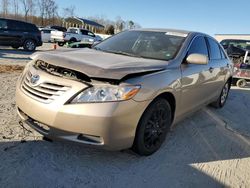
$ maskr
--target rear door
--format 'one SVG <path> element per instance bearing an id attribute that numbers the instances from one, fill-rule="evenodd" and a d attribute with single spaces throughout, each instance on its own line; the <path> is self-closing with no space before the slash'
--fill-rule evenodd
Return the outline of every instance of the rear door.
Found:
<path id="1" fill-rule="evenodd" d="M 217 98 L 221 92 L 222 89 L 225 83 L 225 78 L 228 72 L 229 66 L 228 61 L 223 51 L 217 41 L 209 37 L 206 38 L 208 44 L 209 50 L 209 68 L 211 73 L 211 77 L 209 81 L 209 84 L 211 84 L 211 87 L 213 91 L 212 96 L 212 97 Z"/>
<path id="2" fill-rule="evenodd" d="M 7 20 L 1 19 L 0 20 L 0 45 L 7 45 L 9 40 L 9 34 Z"/>
<path id="3" fill-rule="evenodd" d="M 182 115 L 189 112 L 194 110 L 199 107 L 205 103 L 211 98 L 211 94 L 212 88 L 210 84 L 209 85 L 209 81 L 211 78 L 211 74 L 209 69 L 209 65 L 187 64 L 184 59 L 184 61 L 181 66 L 182 76 L 181 80 L 182 88 L 181 103 L 181 107 L 179 112 L 180 114 L 178 115 Z M 208 50 L 206 41 L 204 37 L 202 36 L 196 36 L 191 43 L 188 50 L 186 57 L 191 54 L 197 53 L 200 54 L 208 56 Z"/>

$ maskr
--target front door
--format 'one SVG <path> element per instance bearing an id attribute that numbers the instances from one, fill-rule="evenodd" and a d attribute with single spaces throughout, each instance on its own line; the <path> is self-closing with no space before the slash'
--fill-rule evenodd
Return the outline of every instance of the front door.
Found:
<path id="1" fill-rule="evenodd" d="M 181 82 L 182 86 L 181 103 L 181 107 L 178 115 L 182 115 L 190 112 L 196 109 L 206 102 L 208 100 L 211 98 L 211 93 L 212 89 L 210 83 L 209 85 L 209 80 L 211 80 L 212 76 L 211 69 L 210 71 L 209 62 L 207 65 L 189 64 L 184 61 L 181 66 L 182 75 Z M 202 36 L 197 36 L 192 42 L 189 49 L 186 57 L 191 54 L 200 54 L 208 56 L 208 50 L 206 41 L 204 37 Z"/>

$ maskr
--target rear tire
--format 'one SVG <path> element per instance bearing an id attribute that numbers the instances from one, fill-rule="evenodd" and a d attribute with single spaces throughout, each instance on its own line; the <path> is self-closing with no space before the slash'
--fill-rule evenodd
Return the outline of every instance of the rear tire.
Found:
<path id="1" fill-rule="evenodd" d="M 76 38 L 72 38 L 69 40 L 69 44 L 72 43 L 77 42 Z"/>
<path id="2" fill-rule="evenodd" d="M 134 142 L 132 149 L 132 150 L 138 154 L 143 156 L 147 156 L 152 154 L 157 151 L 165 140 L 167 134 L 170 128 L 171 124 L 171 116 L 172 118 L 171 112 L 172 114 L 170 105 L 168 101 L 162 98 L 158 98 L 150 104 L 143 114 L 140 120 L 138 125 Z"/>
<path id="3" fill-rule="evenodd" d="M 225 104 L 228 97 L 228 96 L 230 89 L 230 81 L 228 81 L 224 86 L 218 99 L 216 100 L 218 101 L 213 102 L 211 105 L 216 108 L 222 108 Z"/>
<path id="4" fill-rule="evenodd" d="M 35 51 L 36 47 L 36 42 L 35 41 L 31 39 L 27 39 L 24 43 L 23 47 L 25 51 L 29 51 L 30 52 Z"/>
<path id="5" fill-rule="evenodd" d="M 65 43 L 63 42 L 58 42 L 58 44 L 60 47 L 64 46 Z"/>
<path id="6" fill-rule="evenodd" d="M 247 83 L 245 79 L 239 79 L 236 83 L 237 86 L 241 88 L 245 87 Z"/>

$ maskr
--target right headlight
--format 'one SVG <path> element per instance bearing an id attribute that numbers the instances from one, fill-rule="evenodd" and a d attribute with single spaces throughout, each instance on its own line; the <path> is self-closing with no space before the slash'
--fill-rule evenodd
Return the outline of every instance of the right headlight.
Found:
<path id="1" fill-rule="evenodd" d="M 71 102 L 72 104 L 79 103 L 104 102 L 119 101 L 128 100 L 132 98 L 139 92 L 140 88 L 140 85 L 118 86 L 100 85 L 98 86 L 91 87 L 83 91 L 74 98 Z"/>

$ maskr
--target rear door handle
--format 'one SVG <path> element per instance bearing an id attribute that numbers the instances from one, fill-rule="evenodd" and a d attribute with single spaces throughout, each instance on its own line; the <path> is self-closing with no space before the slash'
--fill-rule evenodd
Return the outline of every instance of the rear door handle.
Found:
<path id="1" fill-rule="evenodd" d="M 212 73 L 214 69 L 213 67 L 210 67 L 209 70 L 210 73 Z"/>

